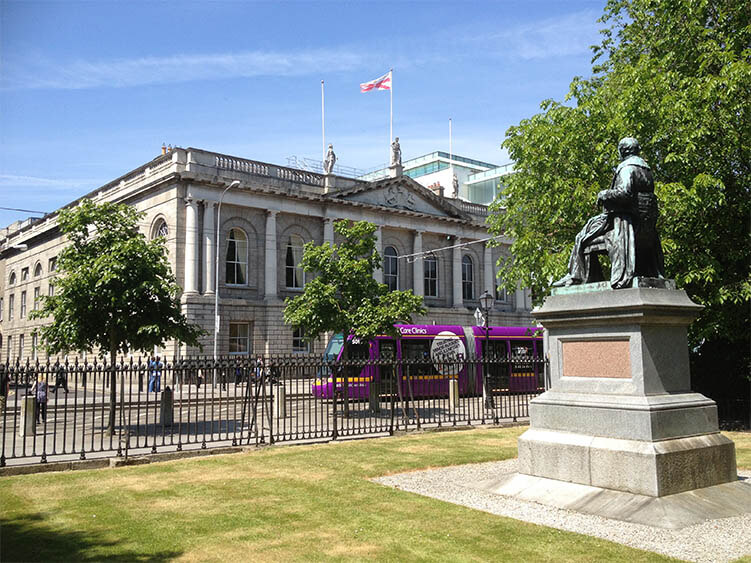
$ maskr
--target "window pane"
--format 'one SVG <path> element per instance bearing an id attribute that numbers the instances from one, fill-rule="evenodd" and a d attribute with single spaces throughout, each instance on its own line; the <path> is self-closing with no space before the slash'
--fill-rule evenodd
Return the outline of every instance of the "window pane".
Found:
<path id="1" fill-rule="evenodd" d="M 384 282 L 390 291 L 394 291 L 398 289 L 398 255 L 396 249 L 393 247 L 389 246 L 384 249 Z"/>
<path id="2" fill-rule="evenodd" d="M 437 280 L 437 260 L 433 257 L 429 257 L 424 260 L 424 271 L 425 275 L 424 292 L 425 296 L 432 297 L 438 297 Z"/>
<path id="3" fill-rule="evenodd" d="M 463 299 L 470 300 L 474 299 L 473 269 L 473 263 L 471 258 L 465 255 L 462 259 L 462 295 Z"/>
<path id="4" fill-rule="evenodd" d="M 248 247 L 247 237 L 243 231 L 239 229 L 230 229 L 227 240 L 226 269 L 226 284 L 247 285 L 247 269 Z"/>

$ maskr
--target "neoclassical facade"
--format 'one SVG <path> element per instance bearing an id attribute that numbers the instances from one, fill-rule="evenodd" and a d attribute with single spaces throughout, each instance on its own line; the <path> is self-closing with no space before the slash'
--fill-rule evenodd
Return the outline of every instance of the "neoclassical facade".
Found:
<path id="1" fill-rule="evenodd" d="M 529 292 L 521 290 L 508 294 L 496 290 L 496 263 L 508 257 L 509 240 L 496 238 L 497 246 L 489 245 L 485 206 L 443 197 L 395 171 L 392 177 L 376 181 L 364 181 L 268 164 L 191 148 L 176 148 L 84 196 L 99 201 L 125 202 L 144 212 L 142 231 L 149 237 L 164 236 L 172 268 L 183 291 L 181 303 L 188 318 L 206 329 L 202 350 L 169 345 L 161 352 L 168 355 L 213 354 L 215 303 L 218 291 L 218 354 L 321 352 L 326 342 L 305 343 L 301 333 L 283 323 L 284 300 L 302 293 L 307 279 L 299 264 L 305 242 L 336 242 L 332 223 L 338 219 L 371 221 L 377 225 L 378 248 L 384 259 L 383 268 L 375 273 L 377 279 L 395 289 L 410 289 L 424 297 L 428 312 L 414 323 L 473 324 L 479 296 L 487 289 L 497 297 L 490 318 L 494 325 L 531 325 Z M 33 330 L 45 321 L 29 321 L 28 312 L 36 306 L 38 296 L 54 293 L 56 258 L 65 243 L 58 229 L 56 211 L 42 219 L 13 225 L 0 231 L 0 358 L 46 358 Z"/>

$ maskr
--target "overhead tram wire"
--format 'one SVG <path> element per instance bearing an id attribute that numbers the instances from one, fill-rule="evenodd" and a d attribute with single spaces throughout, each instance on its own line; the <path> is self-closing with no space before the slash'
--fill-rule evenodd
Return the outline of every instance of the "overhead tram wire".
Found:
<path id="1" fill-rule="evenodd" d="M 44 216 L 48 214 L 48 213 L 49 212 L 24 209 L 17 208 L 5 207 L 0 206 L 0 210 L 15 211 L 27 213 L 31 213 L 43 215 Z"/>

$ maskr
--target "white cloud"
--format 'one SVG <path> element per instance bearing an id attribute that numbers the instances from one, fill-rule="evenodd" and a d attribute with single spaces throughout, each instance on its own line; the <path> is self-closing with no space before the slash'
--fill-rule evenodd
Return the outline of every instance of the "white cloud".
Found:
<path id="1" fill-rule="evenodd" d="M 493 33 L 468 36 L 467 42 L 488 44 L 498 53 L 513 58 L 517 57 L 524 60 L 571 56 L 587 52 L 592 44 L 596 43 L 599 37 L 597 20 L 599 13 L 592 11 L 584 11 L 508 28 Z"/>
<path id="2" fill-rule="evenodd" d="M 41 188 L 67 190 L 71 188 L 77 188 L 89 186 L 97 184 L 98 180 L 92 179 L 57 179 L 20 175 L 0 174 L 0 188 Z"/>
<path id="3" fill-rule="evenodd" d="M 26 61 L 7 67 L 2 87 L 7 90 L 34 89 L 79 89 L 103 87 L 128 87 L 205 80 L 261 76 L 295 76 L 327 71 L 333 72 L 351 69 L 363 63 L 363 57 L 347 49 L 319 49 L 310 51 L 288 52 L 255 51 L 235 53 L 186 55 L 182 54 L 164 57 L 145 57 L 104 61 L 87 61 L 57 62 L 46 60 Z"/>

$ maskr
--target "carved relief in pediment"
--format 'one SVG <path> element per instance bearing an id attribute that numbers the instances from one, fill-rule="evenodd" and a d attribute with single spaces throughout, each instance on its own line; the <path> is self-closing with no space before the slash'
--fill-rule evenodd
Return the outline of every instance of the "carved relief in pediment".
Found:
<path id="1" fill-rule="evenodd" d="M 394 207 L 402 207 L 411 210 L 415 210 L 416 204 L 414 195 L 411 191 L 407 190 L 400 186 L 391 186 L 386 190 L 384 192 L 384 201 L 387 206 Z"/>

